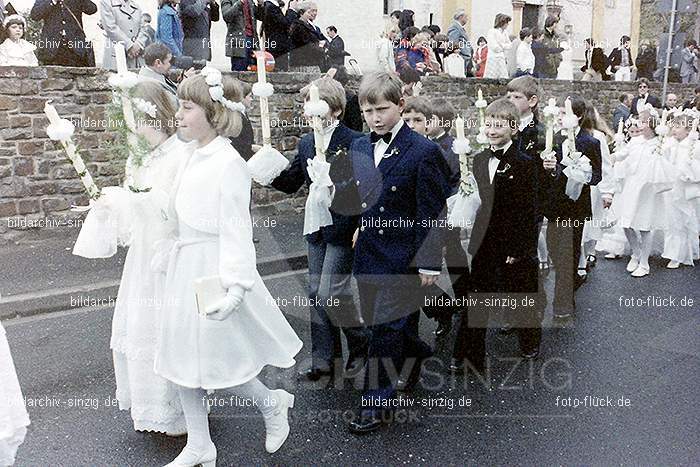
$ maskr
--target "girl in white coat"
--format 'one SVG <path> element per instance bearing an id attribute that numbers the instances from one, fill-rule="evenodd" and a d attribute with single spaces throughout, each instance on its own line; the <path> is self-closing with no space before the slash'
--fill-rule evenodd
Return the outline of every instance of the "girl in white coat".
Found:
<path id="1" fill-rule="evenodd" d="M 177 223 L 177 239 L 169 249 L 166 295 L 175 304 L 163 313 L 155 363 L 156 372 L 177 384 L 187 424 L 188 440 L 184 450 L 169 466 L 215 466 L 216 450 L 210 436 L 205 401 L 207 390 L 230 388 L 240 397 L 252 400 L 263 415 L 267 432 L 265 446 L 268 452 L 274 452 L 280 448 L 289 435 L 288 409 L 293 406 L 294 397 L 283 390 L 270 390 L 256 377 L 266 365 L 287 368 L 295 365 L 294 357 L 303 345 L 269 294 L 257 271 L 250 213 L 251 177 L 245 162 L 225 137 L 238 135 L 241 128 L 241 113 L 231 99 L 237 101 L 244 96 L 236 96 L 236 87 L 232 80 L 223 78 L 218 70 L 206 67 L 202 72 L 183 81 L 178 88 L 180 107 L 176 115 L 179 136 L 195 143 L 195 150 L 179 169 L 170 199 L 169 217 Z M 199 308 L 193 282 L 204 279 L 222 291 L 205 309 Z"/>
<path id="2" fill-rule="evenodd" d="M 156 343 L 158 314 L 171 305 L 164 300 L 165 273 L 151 270 L 155 243 L 173 234 L 173 227 L 163 216 L 176 171 L 189 147 L 177 138 L 173 124 L 176 108 L 167 92 L 157 82 L 141 82 L 134 89 L 134 100 L 137 119 L 137 131 L 153 150 L 138 162 L 132 153 L 126 162 L 126 179 L 123 187 L 107 187 L 88 213 L 73 250 L 74 254 L 89 258 L 105 258 L 116 254 L 118 244 L 129 245 L 113 316 L 111 342 L 116 383 L 116 396 L 121 410 L 130 410 L 135 430 L 159 432 L 174 436 L 186 433 L 184 417 L 175 385 L 155 373 L 153 369 Z"/>
<path id="3" fill-rule="evenodd" d="M 489 49 L 485 67 L 484 78 L 507 79 L 509 75 L 506 57 L 506 51 L 511 49 L 512 43 L 506 30 L 511 20 L 510 16 L 500 13 L 495 16 L 494 28 L 488 31 L 487 38 Z"/>

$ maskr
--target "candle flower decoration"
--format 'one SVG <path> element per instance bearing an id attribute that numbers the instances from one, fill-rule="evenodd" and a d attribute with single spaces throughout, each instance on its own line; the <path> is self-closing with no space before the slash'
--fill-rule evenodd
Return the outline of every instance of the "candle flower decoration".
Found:
<path id="1" fill-rule="evenodd" d="M 455 120 L 455 125 L 456 137 L 452 146 L 452 151 L 459 156 L 460 170 L 460 185 L 458 191 L 447 200 L 448 208 L 448 221 L 450 225 L 462 228 L 470 227 L 473 223 L 477 210 L 481 203 L 472 171 L 473 158 L 471 154 L 471 149 L 469 141 L 465 136 L 464 125 L 464 119 L 459 115 Z"/>
<path id="2" fill-rule="evenodd" d="M 546 129 L 545 138 L 545 149 L 541 156 L 543 158 L 550 157 L 553 150 L 553 138 L 555 130 L 556 121 L 560 111 L 559 107 L 557 107 L 555 98 L 550 98 L 547 105 L 543 110 L 544 121 Z"/>
<path id="3" fill-rule="evenodd" d="M 252 91 L 255 96 L 259 97 L 260 101 L 260 116 L 262 132 L 263 145 L 247 162 L 252 178 L 261 185 L 269 185 L 289 164 L 289 160 L 272 146 L 268 98 L 274 94 L 274 90 L 273 85 L 267 82 L 265 63 L 264 36 L 260 37 L 260 50 L 256 52 L 258 81 L 253 86 Z"/>

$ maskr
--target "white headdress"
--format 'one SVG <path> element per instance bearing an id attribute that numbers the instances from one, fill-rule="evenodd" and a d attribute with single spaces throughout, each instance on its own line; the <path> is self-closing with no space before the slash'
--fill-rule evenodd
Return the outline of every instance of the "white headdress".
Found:
<path id="1" fill-rule="evenodd" d="M 241 103 L 232 101 L 224 97 L 224 91 L 222 83 L 222 73 L 217 69 L 206 65 L 200 72 L 201 75 L 205 77 L 205 81 L 209 88 L 209 93 L 212 100 L 220 103 L 227 109 L 233 111 L 237 111 L 241 113 L 245 113 L 245 106 Z"/>
<path id="2" fill-rule="evenodd" d="M 7 24 L 12 20 L 19 20 L 23 25 L 26 30 L 26 19 L 22 16 L 18 14 L 14 14 L 7 16 L 3 21 L 3 27 L 7 27 Z"/>

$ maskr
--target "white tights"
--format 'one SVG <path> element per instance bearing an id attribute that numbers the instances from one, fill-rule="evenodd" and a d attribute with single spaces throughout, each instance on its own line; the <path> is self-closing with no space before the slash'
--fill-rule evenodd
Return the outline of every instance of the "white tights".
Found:
<path id="1" fill-rule="evenodd" d="M 199 388 L 188 388 L 180 386 L 178 390 L 187 426 L 188 435 L 186 449 L 192 450 L 196 452 L 204 452 L 212 442 L 209 430 L 206 394 L 206 390 Z M 274 411 L 275 406 L 271 404 L 263 404 L 263 400 L 272 400 L 274 394 L 258 378 L 254 378 L 243 384 L 232 388 L 230 390 L 240 397 L 257 401 L 257 407 L 264 416 Z"/>
<path id="2" fill-rule="evenodd" d="M 629 228 L 625 228 L 624 231 L 631 248 L 632 253 L 632 257 L 637 258 L 641 267 L 649 268 L 648 260 L 651 252 L 653 235 L 652 237 L 652 232 L 648 231 L 639 231 Z"/>

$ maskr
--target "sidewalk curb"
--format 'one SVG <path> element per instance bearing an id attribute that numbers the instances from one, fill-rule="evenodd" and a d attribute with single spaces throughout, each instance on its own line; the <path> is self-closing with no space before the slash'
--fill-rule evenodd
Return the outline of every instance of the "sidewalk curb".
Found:
<path id="1" fill-rule="evenodd" d="M 119 280 L 110 280 L 91 284 L 23 293 L 0 298 L 0 319 L 7 319 L 19 317 L 27 317 L 69 309 L 89 306 L 93 303 L 103 306 L 114 306 L 119 286 Z M 263 277 L 289 271 L 302 270 L 306 268 L 308 264 L 306 252 L 297 252 L 291 255 L 281 255 L 264 259 L 257 265 L 259 273 Z"/>

